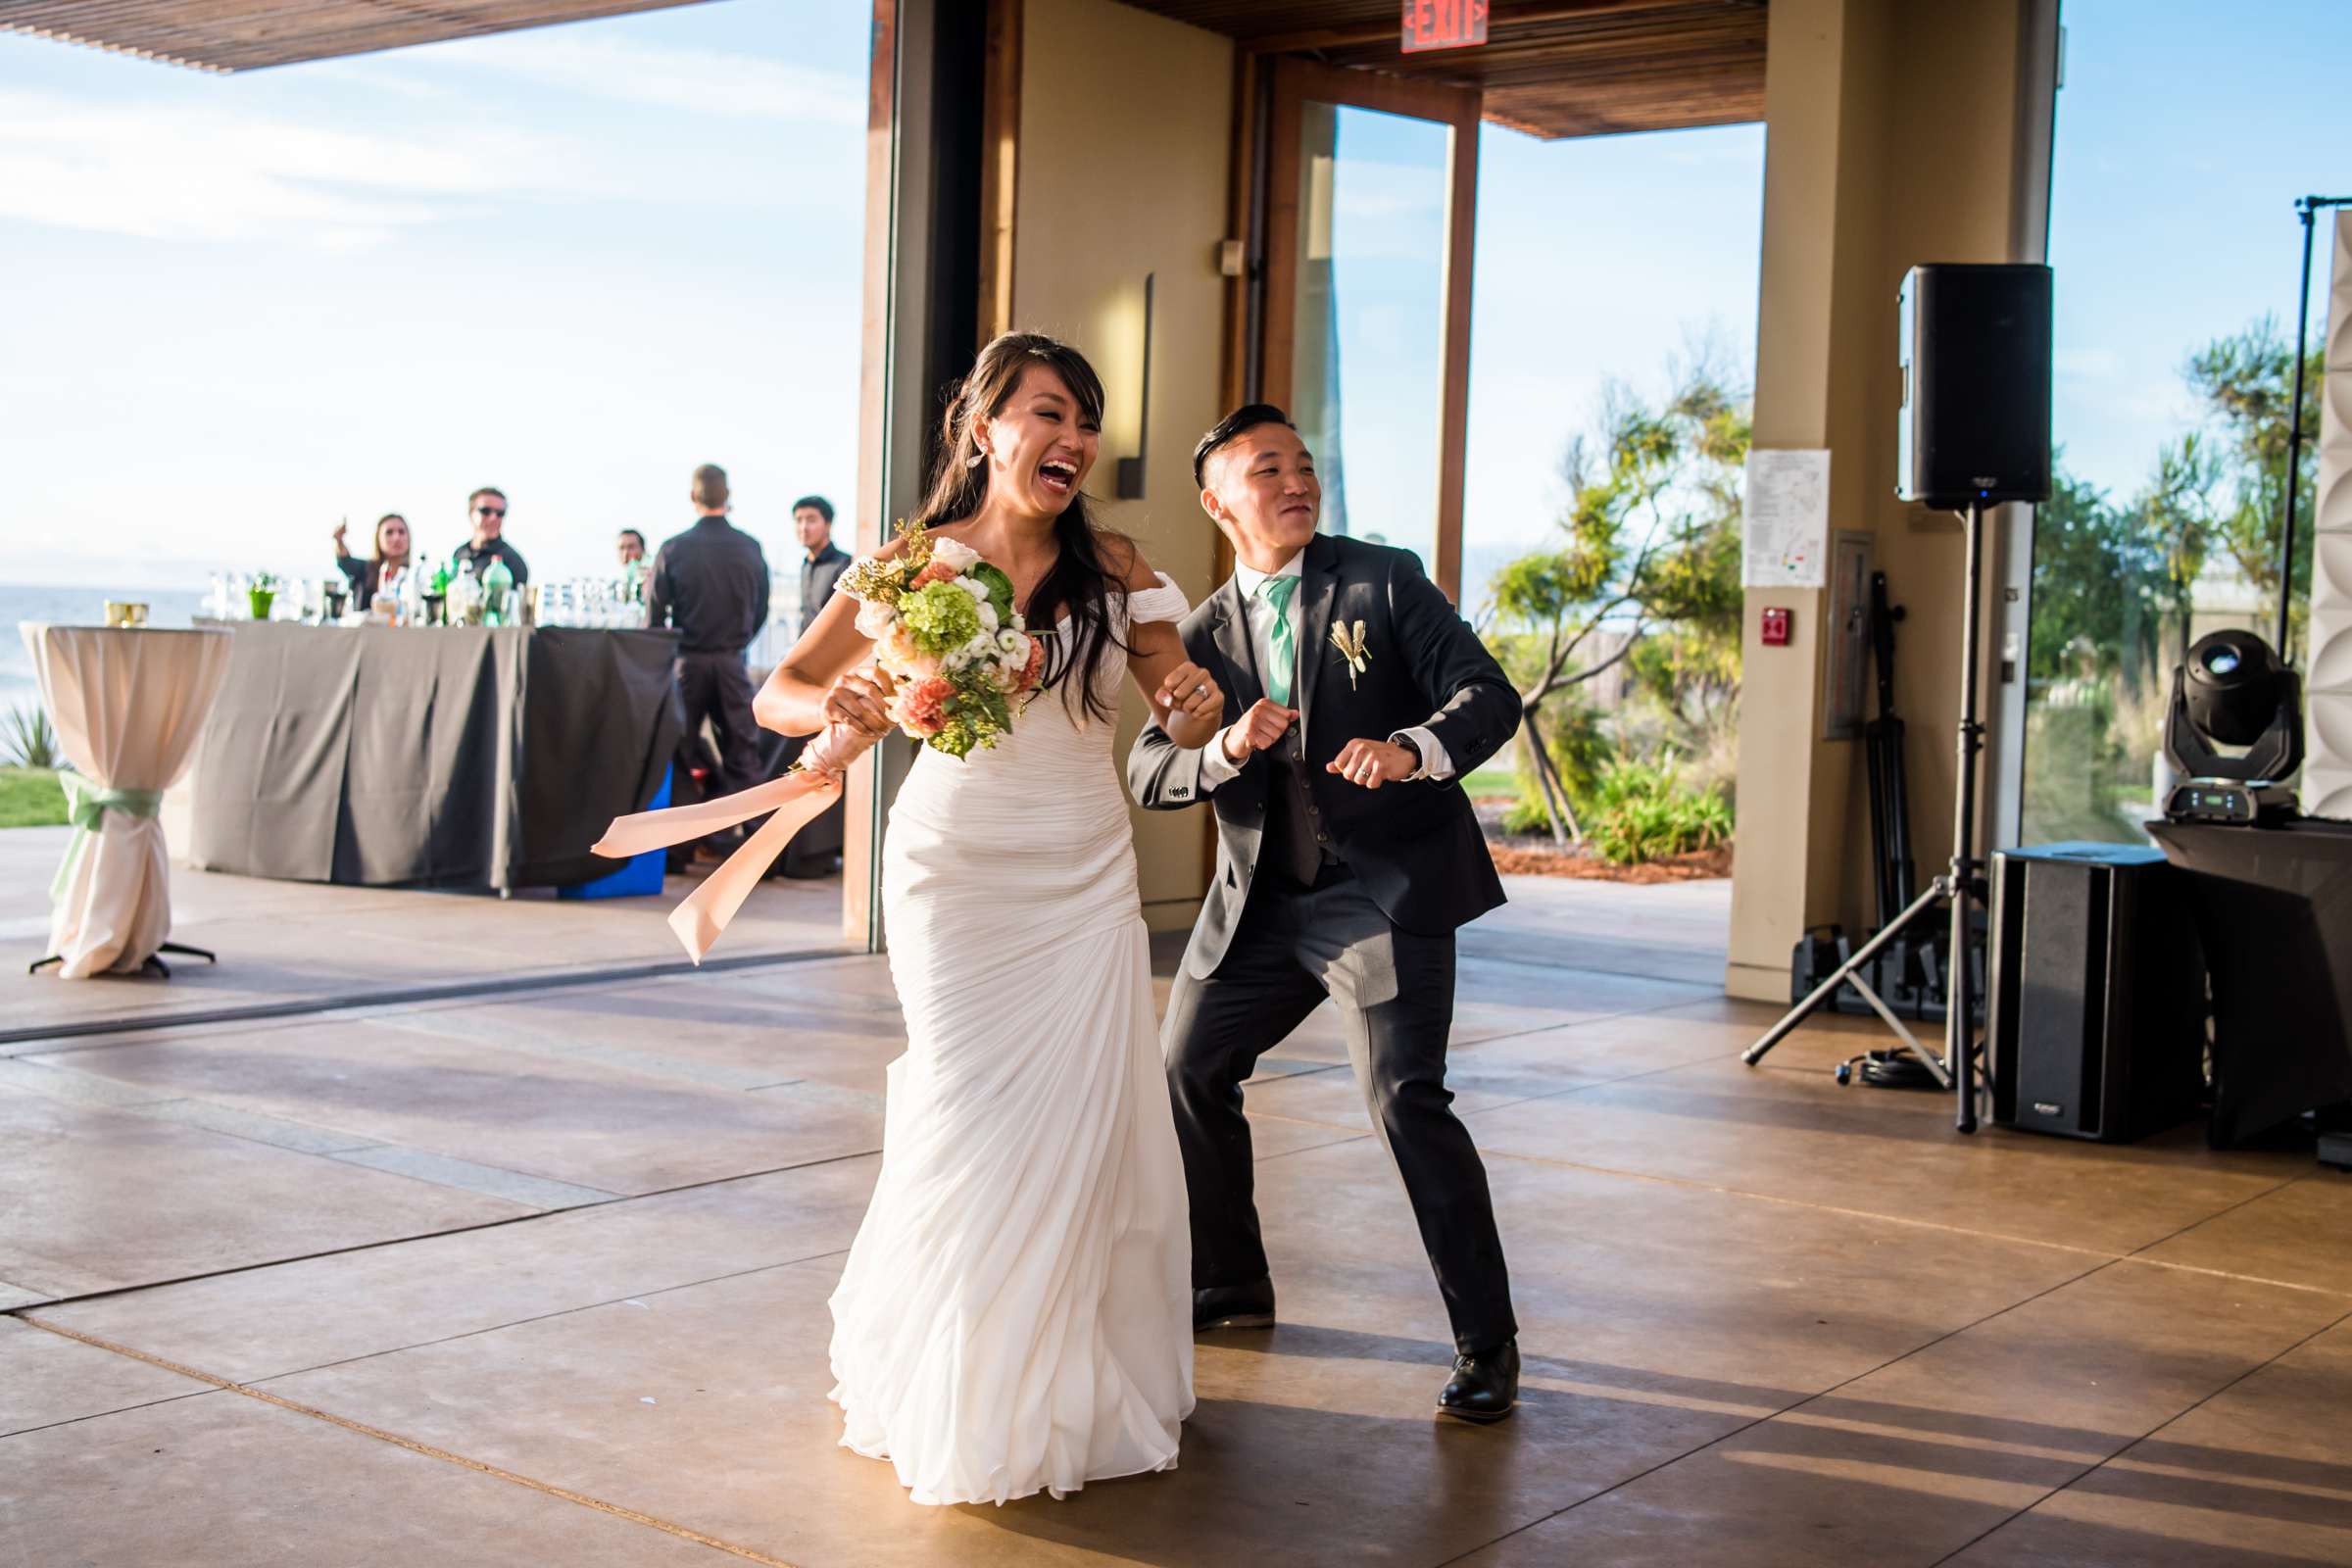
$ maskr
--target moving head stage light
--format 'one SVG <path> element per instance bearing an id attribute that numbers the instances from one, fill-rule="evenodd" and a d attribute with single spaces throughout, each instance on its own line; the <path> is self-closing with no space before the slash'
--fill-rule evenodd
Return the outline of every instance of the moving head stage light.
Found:
<path id="1" fill-rule="evenodd" d="M 2168 819 L 2249 825 L 2276 821 L 2296 814 L 2295 795 L 2284 783 L 2299 769 L 2304 756 L 2300 679 L 2260 636 L 2246 630 L 2224 630 L 2197 640 L 2177 671 L 2165 730 L 2165 756 L 2181 777 L 2163 807 Z M 2243 749 L 2226 756 L 2221 748 Z"/>

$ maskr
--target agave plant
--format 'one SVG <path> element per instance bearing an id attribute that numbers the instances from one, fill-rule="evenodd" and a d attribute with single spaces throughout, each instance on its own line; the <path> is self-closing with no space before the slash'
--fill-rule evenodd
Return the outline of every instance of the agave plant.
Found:
<path id="1" fill-rule="evenodd" d="M 35 705 L 13 709 L 0 723 L 0 752 L 12 765 L 35 769 L 55 770 L 61 763 L 55 732 L 44 710 Z"/>

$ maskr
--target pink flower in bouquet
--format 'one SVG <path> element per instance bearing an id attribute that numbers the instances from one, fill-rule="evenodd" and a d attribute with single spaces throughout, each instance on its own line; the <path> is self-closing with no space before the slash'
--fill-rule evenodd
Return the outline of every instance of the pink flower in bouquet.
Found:
<path id="1" fill-rule="evenodd" d="M 958 575 L 957 569 L 936 556 L 909 583 L 909 591 L 915 591 L 934 583 L 948 581 Z"/>
<path id="2" fill-rule="evenodd" d="M 1029 653 L 1027 662 L 1016 677 L 1011 690 L 1015 694 L 1028 691 L 1036 685 L 1042 676 L 1045 662 L 1045 648 L 1042 640 L 1032 637 L 1028 639 Z"/>
<path id="3" fill-rule="evenodd" d="M 911 675 L 920 678 L 938 674 L 941 662 L 923 654 L 910 633 L 902 625 L 894 624 L 881 639 L 880 653 L 885 665 L 895 677 L 902 678 Z"/>
<path id="4" fill-rule="evenodd" d="M 906 688 L 901 701 L 900 716 L 903 727 L 915 734 L 926 737 L 939 733 L 947 724 L 946 704 L 955 695 L 955 688 L 947 678 L 934 675 Z"/>

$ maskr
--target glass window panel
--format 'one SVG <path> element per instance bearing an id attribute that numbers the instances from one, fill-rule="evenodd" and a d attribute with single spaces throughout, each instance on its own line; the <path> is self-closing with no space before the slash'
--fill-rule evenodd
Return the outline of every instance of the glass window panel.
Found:
<path id="1" fill-rule="evenodd" d="M 1292 416 L 1316 458 L 1324 488 L 1323 530 L 1409 549 L 1434 570 L 1437 539 L 1443 331 L 1451 129 L 1444 124 L 1350 107 L 1309 102 L 1302 106 Z"/>
<path id="2" fill-rule="evenodd" d="M 2291 204 L 2297 193 L 2340 187 L 2352 106 L 2337 84 L 2352 39 L 2352 10 L 2337 0 L 2275 0 L 2259 27 L 2221 24 L 2213 8 L 2175 0 L 2065 0 L 2066 76 L 2056 107 L 2049 254 L 2056 277 L 2053 430 L 2059 449 L 2057 494 L 2036 514 L 2021 826 L 2022 841 L 2140 841 L 2163 776 L 2161 729 L 2173 671 L 2195 637 L 2227 626 L 2274 637 L 2299 234 Z M 2295 582 L 2298 622 L 2307 591 L 2311 467 L 2307 444 Z"/>

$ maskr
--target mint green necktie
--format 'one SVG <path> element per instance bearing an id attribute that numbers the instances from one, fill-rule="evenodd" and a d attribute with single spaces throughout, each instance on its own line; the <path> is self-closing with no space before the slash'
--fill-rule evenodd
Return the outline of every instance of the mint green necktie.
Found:
<path id="1" fill-rule="evenodd" d="M 1269 633 L 1269 667 L 1266 672 L 1267 695 L 1279 706 L 1290 707 L 1296 663 L 1296 637 L 1289 614 L 1290 603 L 1300 581 L 1298 573 L 1265 577 L 1256 591 L 1271 607 L 1274 618 Z"/>

